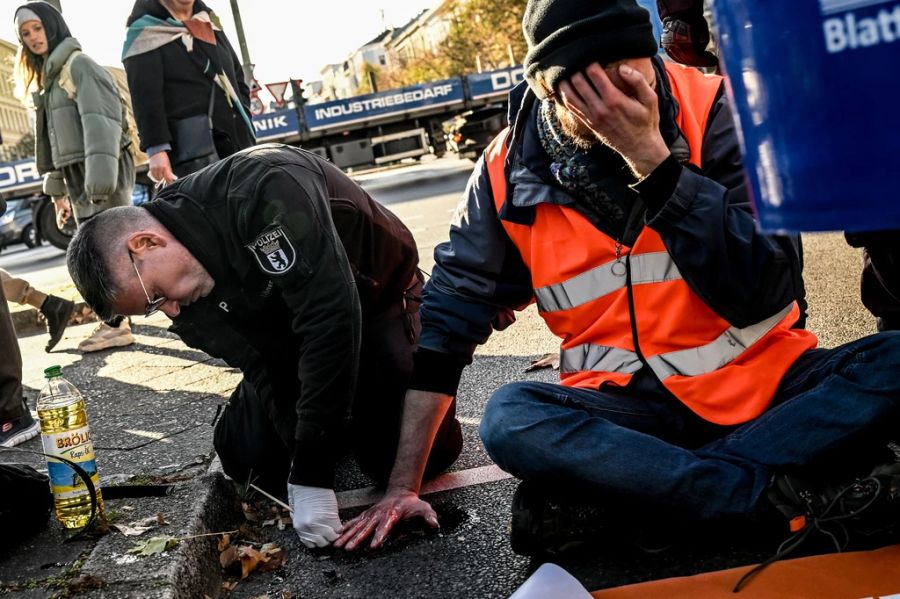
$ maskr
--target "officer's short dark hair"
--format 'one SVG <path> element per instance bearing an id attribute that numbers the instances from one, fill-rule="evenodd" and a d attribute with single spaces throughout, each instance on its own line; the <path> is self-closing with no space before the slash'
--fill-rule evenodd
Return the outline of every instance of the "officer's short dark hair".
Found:
<path id="1" fill-rule="evenodd" d="M 118 253 L 126 253 L 125 240 L 132 232 L 144 227 L 152 218 L 144 209 L 132 206 L 109 208 L 93 217 L 79 223 L 77 231 L 70 243 L 67 252 L 67 267 L 76 287 L 84 300 L 101 319 L 108 320 L 115 315 L 112 306 L 120 290 L 110 267 L 118 261 L 114 259 Z"/>

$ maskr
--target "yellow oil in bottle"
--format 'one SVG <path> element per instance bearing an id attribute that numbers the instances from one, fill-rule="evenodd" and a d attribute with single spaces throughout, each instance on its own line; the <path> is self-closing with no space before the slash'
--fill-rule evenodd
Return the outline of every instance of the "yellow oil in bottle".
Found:
<path id="1" fill-rule="evenodd" d="M 37 403 L 37 409 L 41 430 L 44 452 L 51 456 L 59 456 L 76 463 L 88 474 L 95 488 L 99 512 L 103 506 L 91 435 L 87 420 L 84 400 L 77 388 L 61 376 L 61 369 L 57 366 L 45 370 L 48 381 Z M 91 494 L 84 482 L 69 465 L 48 456 L 48 473 L 53 493 L 57 518 L 65 528 L 81 528 L 88 523 L 91 513 Z"/>

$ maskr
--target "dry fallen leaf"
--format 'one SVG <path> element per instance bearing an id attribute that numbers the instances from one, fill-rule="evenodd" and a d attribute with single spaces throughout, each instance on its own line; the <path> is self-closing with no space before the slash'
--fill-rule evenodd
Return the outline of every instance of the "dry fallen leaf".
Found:
<path id="1" fill-rule="evenodd" d="M 261 526 L 265 527 L 270 526 L 276 525 L 278 518 L 271 518 L 273 519 L 266 520 L 262 522 Z"/>
<path id="2" fill-rule="evenodd" d="M 258 522 L 259 520 L 258 514 L 255 506 L 248 502 L 241 502 L 242 511 L 246 519 L 250 522 Z"/>
<path id="3" fill-rule="evenodd" d="M 230 582 L 223 582 L 222 585 L 222 589 L 227 592 L 229 592 L 233 591 L 238 584 L 238 581 L 232 581 Z"/>
<path id="4" fill-rule="evenodd" d="M 163 513 L 157 513 L 156 515 L 126 524 L 120 523 L 111 525 L 111 528 L 117 530 L 126 536 L 138 536 L 160 525 L 169 525 Z"/>
<path id="5" fill-rule="evenodd" d="M 218 550 L 221 552 L 228 548 L 231 542 L 231 535 L 227 533 L 221 536 L 218 543 Z"/>
<path id="6" fill-rule="evenodd" d="M 560 355 L 557 351 L 553 353 L 548 353 L 536 360 L 532 361 L 530 366 L 525 369 L 525 372 L 535 371 L 541 369 L 552 368 L 558 371 L 560 364 Z"/>
<path id="7" fill-rule="evenodd" d="M 288 555 L 287 551 L 269 542 L 261 548 L 260 553 L 266 558 L 263 562 L 259 564 L 258 568 L 260 572 L 272 572 L 281 568 L 287 560 Z"/>
<path id="8" fill-rule="evenodd" d="M 286 529 L 287 527 L 292 526 L 292 518 L 289 516 L 283 516 L 278 519 L 277 526 L 278 530 L 282 531 Z"/>
<path id="9" fill-rule="evenodd" d="M 219 560 L 220 564 L 223 569 L 228 569 L 232 564 L 238 560 L 238 554 L 236 550 L 233 546 L 230 546 L 220 552 Z"/>
<path id="10" fill-rule="evenodd" d="M 246 578 L 250 573 L 256 569 L 260 561 L 264 561 L 266 558 L 258 551 L 248 546 L 242 546 L 238 549 L 238 553 L 241 563 L 241 579 Z"/>
<path id="11" fill-rule="evenodd" d="M 127 552 L 147 556 L 163 553 L 169 549 L 176 547 L 179 541 L 174 537 L 165 535 L 161 536 L 153 537 L 146 541 L 140 542 L 127 551 Z"/>
<path id="12" fill-rule="evenodd" d="M 127 536 L 138 536 L 152 529 L 152 526 L 138 526 L 122 524 L 114 524 L 110 526 L 110 528 L 118 531 Z"/>

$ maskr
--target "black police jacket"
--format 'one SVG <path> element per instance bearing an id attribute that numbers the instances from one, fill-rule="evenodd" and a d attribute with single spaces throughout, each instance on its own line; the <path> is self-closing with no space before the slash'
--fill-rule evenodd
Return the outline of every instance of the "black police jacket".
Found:
<path id="1" fill-rule="evenodd" d="M 295 448 L 290 483 L 331 488 L 340 429 L 351 404 L 359 358 L 361 324 L 400 298 L 415 273 L 419 256 L 409 229 L 332 164 L 309 152 L 275 143 L 247 149 L 166 187 L 156 200 L 144 205 L 205 267 L 216 282 L 211 295 L 182 309 L 171 328 L 187 344 L 238 368 L 256 389 L 286 446 Z"/>

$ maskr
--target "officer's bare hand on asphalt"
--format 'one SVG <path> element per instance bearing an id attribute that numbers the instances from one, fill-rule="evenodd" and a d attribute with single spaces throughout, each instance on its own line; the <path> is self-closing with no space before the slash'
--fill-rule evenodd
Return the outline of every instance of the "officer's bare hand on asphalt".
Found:
<path id="1" fill-rule="evenodd" d="M 559 89 L 561 98 L 566 108 L 596 135 L 599 140 L 614 149 L 624 157 L 637 178 L 644 178 L 670 154 L 659 130 L 658 98 L 650 83 L 641 72 L 623 63 L 607 72 L 597 63 L 593 63 L 582 73 L 577 73 L 568 80 L 560 83 Z"/>
<path id="2" fill-rule="evenodd" d="M 377 548 L 382 545 L 393 528 L 399 521 L 416 518 L 422 518 L 431 528 L 439 528 L 437 515 L 431 506 L 412 491 L 399 491 L 397 492 L 388 492 L 381 501 L 347 523 L 344 527 L 344 533 L 333 543 L 337 547 L 352 551 L 372 536 L 370 548 Z"/>

